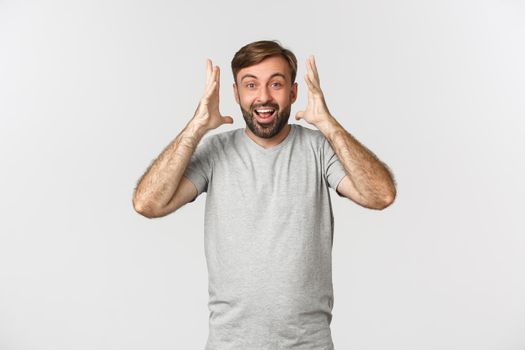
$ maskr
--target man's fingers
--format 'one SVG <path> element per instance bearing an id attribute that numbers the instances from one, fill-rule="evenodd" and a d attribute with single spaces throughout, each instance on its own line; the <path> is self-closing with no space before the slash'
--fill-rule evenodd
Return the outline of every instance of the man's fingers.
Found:
<path id="1" fill-rule="evenodd" d="M 210 61 L 207 57 L 206 62 L 206 86 L 208 85 L 210 74 Z"/>
<path id="2" fill-rule="evenodd" d="M 316 67 L 315 66 L 315 62 L 313 56 L 310 56 L 309 60 L 308 58 L 308 63 L 307 65 L 309 69 L 308 68 L 308 73 L 311 81 L 313 85 L 320 89 L 320 83 L 319 78 Z"/>
<path id="3" fill-rule="evenodd" d="M 211 73 L 209 79 L 207 83 L 206 91 L 207 91 L 209 86 L 214 82 L 216 81 L 217 69 L 219 67 L 213 67 L 211 71 Z"/>
<path id="4" fill-rule="evenodd" d="M 213 69 L 211 78 L 210 82 L 213 81 L 214 81 L 218 84 L 219 82 L 218 77 L 220 73 L 219 71 L 219 67 L 218 66 L 214 66 Z"/>
<path id="5" fill-rule="evenodd" d="M 310 74 L 311 70 L 310 57 L 308 57 L 306 61 L 307 74 Z"/>
<path id="6" fill-rule="evenodd" d="M 209 83 L 209 81 L 211 74 L 211 61 L 208 57 L 206 64 L 207 65 L 206 70 L 206 87 Z"/>
<path id="7" fill-rule="evenodd" d="M 309 93 L 310 91 L 313 93 L 318 94 L 322 94 L 322 91 L 317 81 L 312 76 L 307 74 L 305 77 L 305 79 L 307 83 L 309 88 Z"/>
<path id="8" fill-rule="evenodd" d="M 311 64 L 312 70 L 314 74 L 314 76 L 318 83 L 319 82 L 320 82 L 318 71 L 316 65 L 315 58 L 312 54 L 311 59 Z"/>
<path id="9" fill-rule="evenodd" d="M 311 59 L 310 57 L 307 61 L 307 75 L 310 80 L 311 81 L 315 79 L 315 77 L 312 66 Z"/>
<path id="10" fill-rule="evenodd" d="M 217 80 L 218 68 L 217 66 L 214 66 L 212 72 L 212 81 L 216 81 Z"/>
<path id="11" fill-rule="evenodd" d="M 313 98 L 313 95 L 314 87 L 312 83 L 308 74 L 304 77 L 308 87 L 308 98 L 309 100 Z"/>
<path id="12" fill-rule="evenodd" d="M 207 87 L 206 92 L 205 90 L 204 98 L 206 101 L 206 103 L 213 94 L 216 87 L 217 83 L 216 81 L 212 81 Z"/>
<path id="13" fill-rule="evenodd" d="M 307 61 L 308 71 L 308 72 L 312 74 L 313 79 L 311 80 L 319 80 L 319 77 L 317 69 L 315 62 L 315 59 L 313 55 L 310 55 Z"/>
<path id="14" fill-rule="evenodd" d="M 307 67 L 307 74 L 310 84 L 308 85 L 313 87 L 311 88 L 316 91 L 319 90 L 320 92 L 320 85 L 317 73 L 316 73 L 314 60 L 313 55 L 312 55 L 308 57 L 306 65 Z"/>

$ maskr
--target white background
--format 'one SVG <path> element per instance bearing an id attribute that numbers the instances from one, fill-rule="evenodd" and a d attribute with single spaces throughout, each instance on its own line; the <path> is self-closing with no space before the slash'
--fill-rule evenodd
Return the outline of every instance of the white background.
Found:
<path id="1" fill-rule="evenodd" d="M 370 210 L 332 194 L 335 222 L 333 261 L 335 299 L 332 332 L 336 349 L 444 350 L 468 349 L 525 350 L 525 226 L 520 218 L 524 208 L 525 64 L 525 3 L 521 1 L 282 1 L 278 2 L 124 1 L 54 1 L 0 1 L 0 189 L 0 350 L 39 349 L 204 349 L 208 330 L 207 277 L 203 245 L 204 195 L 174 214 L 158 219 L 147 219 L 134 212 L 130 201 L 137 181 L 149 165 L 191 118 L 203 91 L 207 57 L 222 68 L 221 113 L 234 116 L 235 123 L 215 130 L 211 134 L 245 126 L 232 92 L 231 57 L 241 46 L 259 39 L 276 39 L 296 54 L 299 61 L 299 97 L 292 109 L 291 119 L 306 106 L 305 59 L 314 53 L 329 109 L 339 122 L 392 169 L 399 185 L 396 203 L 383 211 Z"/>

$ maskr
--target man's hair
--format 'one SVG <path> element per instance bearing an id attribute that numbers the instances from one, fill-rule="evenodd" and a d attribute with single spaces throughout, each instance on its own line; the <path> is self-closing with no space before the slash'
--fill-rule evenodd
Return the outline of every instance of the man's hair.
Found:
<path id="1" fill-rule="evenodd" d="M 297 70 L 297 60 L 293 52 L 281 46 L 277 40 L 263 40 L 259 41 L 253 42 L 242 47 L 234 56 L 231 62 L 231 66 L 235 83 L 237 83 L 237 73 L 243 68 L 257 64 L 267 58 L 273 56 L 281 56 L 288 62 L 291 74 L 291 83 L 293 84 L 295 81 Z"/>

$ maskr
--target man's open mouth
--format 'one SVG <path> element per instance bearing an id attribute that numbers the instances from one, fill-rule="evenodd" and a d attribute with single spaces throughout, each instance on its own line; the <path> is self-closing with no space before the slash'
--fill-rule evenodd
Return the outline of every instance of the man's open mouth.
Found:
<path id="1" fill-rule="evenodd" d="M 268 119 L 273 116 L 276 110 L 277 109 L 271 108 L 259 108 L 254 110 L 256 115 L 260 118 L 258 119 Z"/>

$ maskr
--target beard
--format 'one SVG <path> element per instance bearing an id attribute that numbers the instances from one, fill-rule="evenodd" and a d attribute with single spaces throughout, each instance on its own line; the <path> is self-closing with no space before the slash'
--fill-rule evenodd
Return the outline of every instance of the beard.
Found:
<path id="1" fill-rule="evenodd" d="M 279 133 L 288 123 L 289 118 L 291 110 L 291 105 L 281 111 L 278 107 L 278 105 L 272 104 L 266 104 L 263 106 L 274 108 L 276 112 L 275 111 L 275 116 L 272 122 L 268 124 L 260 124 L 254 116 L 256 107 L 257 108 L 261 106 L 252 106 L 250 111 L 245 110 L 241 105 L 241 111 L 243 115 L 245 121 L 249 129 L 257 136 L 263 138 L 271 138 Z"/>

